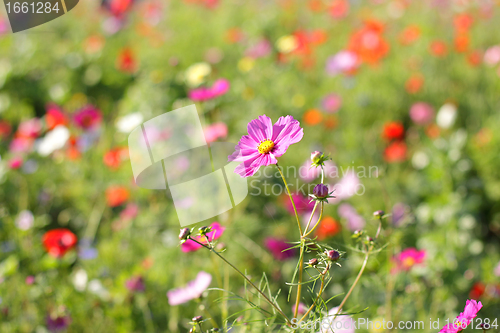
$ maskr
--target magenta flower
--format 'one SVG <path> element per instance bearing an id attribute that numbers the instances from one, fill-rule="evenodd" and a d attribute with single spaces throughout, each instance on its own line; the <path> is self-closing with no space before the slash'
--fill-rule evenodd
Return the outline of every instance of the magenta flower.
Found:
<path id="1" fill-rule="evenodd" d="M 291 116 L 281 117 L 277 121 L 273 126 L 270 118 L 265 115 L 251 121 L 247 126 L 248 134 L 243 136 L 236 147 L 236 151 L 228 157 L 229 161 L 241 161 L 242 163 L 236 167 L 235 172 L 244 177 L 248 177 L 254 175 L 261 166 L 265 166 L 277 163 L 277 158 L 283 155 L 291 144 L 299 142 L 303 136 L 303 130 L 300 126 L 300 123 Z"/>
<path id="2" fill-rule="evenodd" d="M 145 285 L 142 276 L 136 276 L 132 277 L 126 281 L 125 285 L 128 290 L 132 292 L 144 292 L 145 290 Z"/>
<path id="3" fill-rule="evenodd" d="M 224 79 L 220 79 L 215 81 L 212 87 L 204 87 L 193 89 L 189 91 L 188 96 L 191 100 L 196 101 L 201 101 L 199 102 L 210 100 L 225 94 L 229 90 L 230 84 L 228 80 Z"/>
<path id="4" fill-rule="evenodd" d="M 478 302 L 474 300 L 467 300 L 466 305 L 463 312 L 459 314 L 456 318 L 453 323 L 450 323 L 444 326 L 438 333 L 456 333 L 461 331 L 467 327 L 470 324 L 471 320 L 477 316 L 477 314 L 482 307 L 481 301 Z"/>
<path id="5" fill-rule="evenodd" d="M 8 165 L 10 169 L 18 169 L 22 166 L 24 162 L 22 158 L 20 157 L 15 157 L 8 161 Z"/>
<path id="6" fill-rule="evenodd" d="M 402 270 L 407 271 L 411 268 L 416 264 L 420 264 L 424 261 L 426 254 L 425 250 L 420 251 L 415 248 L 408 248 L 404 250 L 394 258 L 395 264 L 396 262 L 396 267 L 395 271 L 400 271 Z"/>
<path id="7" fill-rule="evenodd" d="M 102 119 L 102 114 L 100 110 L 91 105 L 87 105 L 75 113 L 74 117 L 74 121 L 77 126 L 81 128 L 86 130 L 90 130 L 95 128 L 101 123 Z"/>
<path id="8" fill-rule="evenodd" d="M 187 302 L 193 299 L 199 298 L 202 294 L 209 286 L 213 277 L 210 274 L 203 271 L 200 271 L 195 279 L 195 280 L 188 282 L 186 286 L 182 288 L 173 289 L 167 292 L 168 301 L 171 306 L 182 304 Z"/>
<path id="9" fill-rule="evenodd" d="M 424 102 L 417 102 L 411 106 L 409 113 L 410 117 L 414 123 L 418 124 L 419 125 L 424 125 L 429 123 L 433 120 L 434 116 L 434 110 L 432 106 Z"/>
<path id="10" fill-rule="evenodd" d="M 208 143 L 215 142 L 217 139 L 222 138 L 220 139 L 226 138 L 228 133 L 228 129 L 226 124 L 222 122 L 218 122 L 210 125 L 205 128 L 204 131 L 205 138 Z"/>
<path id="11" fill-rule="evenodd" d="M 294 257 L 296 252 L 295 249 L 290 249 L 292 246 L 292 244 L 288 243 L 285 240 L 269 237 L 264 240 L 265 247 L 271 252 L 275 259 L 280 261 L 284 261 L 293 257 Z"/>
<path id="12" fill-rule="evenodd" d="M 208 241 L 212 242 L 214 240 L 220 238 L 224 231 L 226 227 L 222 227 L 218 222 L 214 222 L 209 226 L 213 229 L 206 234 L 208 238 Z M 187 240 L 187 241 L 181 244 L 181 250 L 184 252 L 192 252 L 198 250 L 203 246 L 191 240 Z M 199 242 L 205 244 L 207 243 L 207 238 L 203 236 L 199 235 L 192 238 L 196 239 Z"/>

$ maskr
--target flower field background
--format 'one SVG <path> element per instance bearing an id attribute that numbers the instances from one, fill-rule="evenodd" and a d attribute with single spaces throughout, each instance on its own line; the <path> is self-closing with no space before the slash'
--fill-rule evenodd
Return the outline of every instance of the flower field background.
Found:
<path id="1" fill-rule="evenodd" d="M 342 309 L 346 317 L 393 321 L 425 321 L 423 332 L 437 332 L 461 313 L 470 298 L 483 304 L 477 318 L 500 324 L 500 39 L 500 1 L 435 0 L 294 0 L 266 1 L 214 0 L 157 1 L 87 0 L 57 20 L 25 32 L 0 35 L 0 332 L 190 332 L 194 316 L 203 316 L 203 331 L 264 332 L 292 331 L 283 320 L 267 321 L 265 311 L 274 311 L 234 270 L 202 246 L 211 243 L 233 264 L 271 297 L 287 317 L 305 313 L 316 297 L 318 286 L 304 290 L 296 308 L 294 275 L 299 257 L 296 215 L 274 161 L 248 173 L 249 196 L 234 209 L 191 227 L 213 226 L 210 231 L 179 244 L 179 221 L 169 192 L 139 188 L 134 181 L 128 153 L 128 134 L 143 122 L 169 111 L 195 103 L 208 142 L 223 141 L 238 143 L 248 124 L 264 114 L 274 123 L 281 117 L 292 116 L 304 131 L 298 139 L 298 128 L 278 157 L 304 228 L 315 204 L 310 199 L 325 202 L 321 221 L 310 236 L 339 251 L 325 254 L 331 279 L 321 296 L 327 306 L 310 318 L 324 318 L 322 313 L 339 306 L 352 284 L 356 285 Z M 332 158 L 324 163 L 325 183 L 333 193 L 316 185 L 321 177 L 309 156 L 317 150 Z M 365 246 L 378 248 L 363 267 L 364 256 L 355 238 L 368 236 Z M 278 142 L 268 142 L 257 151 L 264 154 L 280 149 Z M 356 332 L 405 332 L 413 329 L 360 329 Z M 441 321 L 438 329 L 429 326 L 429 319 Z M 359 282 L 354 282 L 361 266 L 365 270 Z M 318 326 L 304 331 L 320 332 Z"/>

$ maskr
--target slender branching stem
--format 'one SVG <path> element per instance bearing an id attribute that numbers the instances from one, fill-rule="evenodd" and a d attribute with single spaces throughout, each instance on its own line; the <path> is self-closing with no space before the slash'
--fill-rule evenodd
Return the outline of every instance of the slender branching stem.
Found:
<path id="1" fill-rule="evenodd" d="M 275 308 L 278 313 L 285 319 L 288 326 L 292 325 L 289 319 L 278 306 L 265 295 L 249 278 L 236 267 L 232 264 L 219 253 L 212 248 L 211 246 L 207 246 L 207 245 L 199 242 L 191 237 L 187 238 L 199 244 L 210 251 L 215 254 L 227 264 L 230 266 L 240 275 L 259 293 L 271 306 Z"/>
<path id="2" fill-rule="evenodd" d="M 307 234 L 307 230 L 308 230 L 314 216 L 314 214 L 316 210 L 318 203 L 318 201 L 315 202 L 315 203 L 312 211 L 308 222 L 306 226 L 304 231 L 304 235 L 301 236 L 304 237 L 305 237 L 305 234 Z"/>
<path id="3" fill-rule="evenodd" d="M 311 230 L 307 232 L 307 228 L 306 231 L 306 232 L 303 237 L 306 237 L 312 233 L 319 224 L 321 220 L 323 215 L 324 203 L 325 202 L 321 202 L 321 206 L 320 215 L 317 222 L 316 223 Z"/>
<path id="4" fill-rule="evenodd" d="M 315 300 L 311 306 L 309 308 L 305 314 L 301 317 L 297 323 L 297 324 L 303 321 L 309 314 L 316 305 L 324 290 L 325 284 L 324 285 L 325 279 L 325 274 L 321 273 L 321 282 L 320 289 Z"/>
<path id="5" fill-rule="evenodd" d="M 299 305 L 301 296 L 302 287 L 303 269 L 304 253 L 305 247 L 305 243 L 304 239 L 301 239 L 300 253 L 299 260 L 299 275 L 297 288 L 296 303 L 295 302 L 294 317 L 292 318 L 297 318 L 298 314 Z"/>
<path id="6" fill-rule="evenodd" d="M 302 234 L 302 228 L 300 222 L 300 221 L 296 207 L 292 196 L 290 191 L 286 180 L 280 166 L 276 163 L 276 166 L 280 174 L 283 181 L 289 197 L 292 204 L 297 222 L 300 234 L 301 236 Z"/>

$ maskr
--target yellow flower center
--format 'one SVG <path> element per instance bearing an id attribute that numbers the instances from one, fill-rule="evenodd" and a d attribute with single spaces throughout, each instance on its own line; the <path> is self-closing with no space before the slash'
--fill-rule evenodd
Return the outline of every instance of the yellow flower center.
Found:
<path id="1" fill-rule="evenodd" d="M 273 141 L 269 140 L 264 140 L 266 141 L 262 141 L 258 147 L 258 149 L 259 153 L 264 154 L 266 154 L 272 151 L 275 145 Z"/>
<path id="2" fill-rule="evenodd" d="M 413 258 L 409 257 L 410 258 L 406 258 L 403 262 L 403 265 L 408 268 L 413 266 L 415 264 L 415 260 Z"/>

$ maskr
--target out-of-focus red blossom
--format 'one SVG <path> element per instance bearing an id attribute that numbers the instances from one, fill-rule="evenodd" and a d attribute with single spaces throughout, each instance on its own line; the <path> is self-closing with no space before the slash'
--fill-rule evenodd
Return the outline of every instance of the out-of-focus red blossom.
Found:
<path id="1" fill-rule="evenodd" d="M 219 0 L 183 0 L 187 3 L 189 3 L 204 6 L 207 8 L 212 9 L 216 8 L 219 2 Z"/>
<path id="2" fill-rule="evenodd" d="M 377 64 L 382 58 L 386 56 L 389 51 L 389 44 L 384 40 L 382 35 L 384 28 L 383 24 L 380 21 L 370 20 L 365 22 L 364 26 L 360 29 L 352 34 L 348 45 L 348 49 L 358 55 L 361 60 L 370 64 Z"/>
<path id="3" fill-rule="evenodd" d="M 460 33 L 455 36 L 454 43 L 455 48 L 456 52 L 461 53 L 467 52 L 469 48 L 470 40 L 469 35 L 465 33 Z"/>
<path id="4" fill-rule="evenodd" d="M 322 12 L 324 9 L 324 5 L 323 1 L 319 0 L 310 0 L 308 3 L 308 7 L 311 11 L 316 12 Z"/>
<path id="5" fill-rule="evenodd" d="M 122 186 L 111 186 L 106 189 L 105 193 L 107 204 L 108 206 L 112 207 L 116 207 L 121 205 L 126 202 L 129 198 L 130 194 L 128 189 Z"/>
<path id="6" fill-rule="evenodd" d="M 424 84 L 424 78 L 422 75 L 418 74 L 414 74 L 407 80 L 405 84 L 405 88 L 409 94 L 415 94 L 419 92 L 423 86 Z"/>
<path id="7" fill-rule="evenodd" d="M 121 17 L 124 15 L 131 9 L 133 2 L 132 0 L 110 0 L 106 3 L 108 3 L 108 7 L 112 14 L 117 17 Z"/>
<path id="8" fill-rule="evenodd" d="M 53 229 L 45 233 L 42 239 L 43 244 L 48 253 L 52 256 L 58 258 L 62 257 L 65 253 L 74 248 L 77 243 L 77 238 L 75 234 L 68 229 L 62 228 Z"/>
<path id="9" fill-rule="evenodd" d="M 340 232 L 341 231 L 341 227 L 340 223 L 336 221 L 333 217 L 327 216 L 326 216 L 321 221 L 315 234 L 318 238 L 318 240 L 322 241 L 323 240 L 334 236 Z"/>
<path id="10" fill-rule="evenodd" d="M 467 60 L 470 65 L 474 67 L 478 66 L 481 63 L 482 59 L 483 56 L 481 51 L 476 50 L 471 52 L 467 55 Z"/>
<path id="11" fill-rule="evenodd" d="M 68 149 L 66 150 L 66 154 L 69 160 L 76 160 L 80 158 L 81 157 L 81 153 L 77 146 L 77 138 L 73 136 L 71 136 L 68 141 Z"/>
<path id="12" fill-rule="evenodd" d="M 127 159 L 128 157 L 128 149 L 124 147 L 117 147 L 119 148 L 114 148 L 110 150 L 104 155 L 103 160 L 104 164 L 110 168 L 112 169 L 116 169 L 120 167 L 121 163 Z"/>
<path id="13" fill-rule="evenodd" d="M 11 130 L 11 126 L 7 121 L 1 120 L 0 121 L 0 139 L 3 139 L 10 135 L 12 128 Z"/>
<path id="14" fill-rule="evenodd" d="M 117 68 L 121 71 L 128 73 L 133 73 L 137 71 L 138 65 L 135 54 L 133 52 L 130 48 L 126 47 L 121 50 L 118 56 L 117 61 Z"/>
<path id="15" fill-rule="evenodd" d="M 419 39 L 421 32 L 419 27 L 415 25 L 411 25 L 407 27 L 406 27 L 400 35 L 399 40 L 402 45 L 410 45 L 417 41 Z"/>
<path id="16" fill-rule="evenodd" d="M 393 163 L 402 162 L 406 160 L 407 152 L 407 146 L 404 142 L 400 141 L 397 141 L 392 143 L 385 149 L 384 156 L 385 161 L 389 163 Z"/>
<path id="17" fill-rule="evenodd" d="M 245 35 L 241 29 L 237 27 L 233 27 L 233 28 L 228 29 L 225 34 L 225 39 L 228 43 L 233 44 L 237 43 L 241 41 L 245 38 Z"/>
<path id="18" fill-rule="evenodd" d="M 484 294 L 486 290 L 486 286 L 484 283 L 480 282 L 475 282 L 477 283 L 474 283 L 469 293 L 469 298 L 475 299 L 479 299 Z"/>
<path id="19" fill-rule="evenodd" d="M 16 138 L 20 138 L 33 139 L 37 138 L 41 133 L 42 129 L 42 122 L 37 118 L 33 118 L 28 120 L 27 120 L 20 123 L 16 132 L 15 135 Z"/>
<path id="20" fill-rule="evenodd" d="M 336 0 L 332 1 L 329 7 L 329 12 L 332 17 L 336 19 L 340 19 L 345 17 L 348 13 L 350 8 L 349 3 L 347 0 Z"/>
<path id="21" fill-rule="evenodd" d="M 48 129 L 51 130 L 60 125 L 67 125 L 68 123 L 68 119 L 60 107 L 54 104 L 48 104 L 47 109 L 45 117 L 45 121 Z"/>
<path id="22" fill-rule="evenodd" d="M 397 121 L 393 121 L 385 124 L 383 130 L 383 137 L 388 140 L 395 140 L 402 139 L 404 136 L 404 127 L 402 123 Z"/>
<path id="23" fill-rule="evenodd" d="M 472 25 L 474 21 L 473 17 L 470 15 L 466 13 L 462 14 L 460 14 L 455 16 L 453 21 L 455 29 L 457 32 L 462 33 L 468 32 Z"/>
<path id="24" fill-rule="evenodd" d="M 440 134 L 440 131 L 439 126 L 438 126 L 435 124 L 430 124 L 426 129 L 426 134 L 429 138 L 433 139 L 437 138 Z"/>
<path id="25" fill-rule="evenodd" d="M 22 166 L 24 162 L 22 158 L 20 157 L 14 157 L 8 161 L 8 165 L 10 169 L 18 169 Z"/>
<path id="26" fill-rule="evenodd" d="M 444 41 L 436 40 L 437 41 L 433 41 L 430 45 L 429 50 L 432 55 L 436 57 L 444 57 L 446 56 L 448 52 L 448 48 L 445 42 Z"/>

